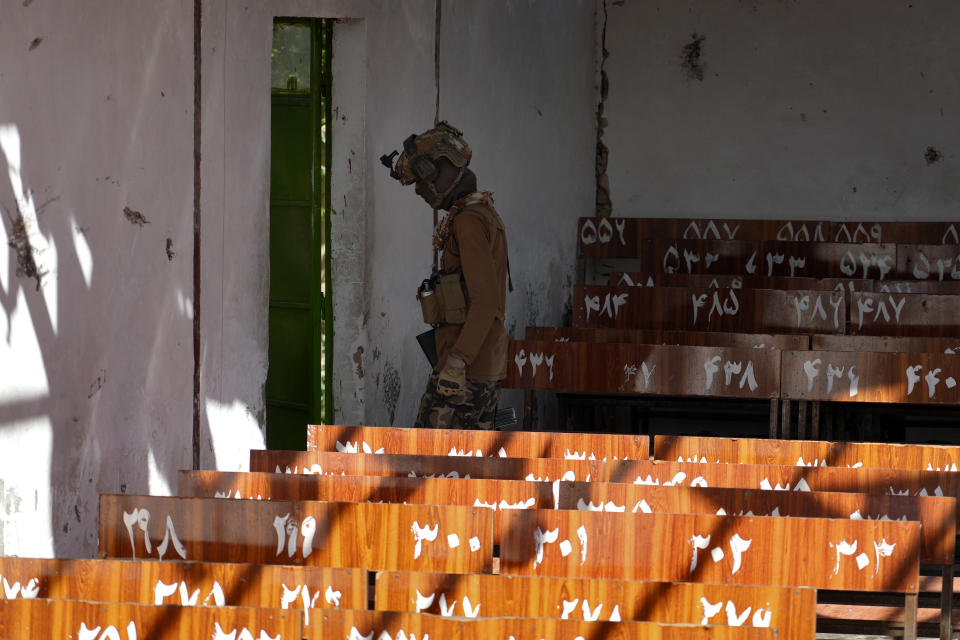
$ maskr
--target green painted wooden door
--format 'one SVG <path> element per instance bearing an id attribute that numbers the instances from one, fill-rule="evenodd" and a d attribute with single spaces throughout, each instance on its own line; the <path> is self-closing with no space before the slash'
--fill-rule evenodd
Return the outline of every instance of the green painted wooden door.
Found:
<path id="1" fill-rule="evenodd" d="M 326 383 L 329 378 L 332 335 L 328 239 L 329 235 L 329 142 L 330 50 L 331 22 L 326 20 L 277 19 L 274 24 L 271 90 L 270 266 L 268 375 L 266 383 L 267 447 L 271 449 L 305 449 L 307 424 L 329 422 L 333 412 Z"/>

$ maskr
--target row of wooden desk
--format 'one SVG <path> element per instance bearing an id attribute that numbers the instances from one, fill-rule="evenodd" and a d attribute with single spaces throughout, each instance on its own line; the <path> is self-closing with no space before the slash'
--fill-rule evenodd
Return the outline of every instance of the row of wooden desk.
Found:
<path id="1" fill-rule="evenodd" d="M 739 443 L 656 439 L 654 447 L 670 460 L 650 460 L 647 437 L 591 434 L 409 430 L 368 427 L 310 427 L 307 452 L 251 452 L 251 473 L 180 472 L 178 497 L 106 495 L 100 499 L 99 560 L 0 559 L 0 637 L 255 637 L 516 637 L 769 638 L 812 638 L 825 595 L 896 594 L 901 630 L 915 638 L 918 620 L 948 635 L 951 622 L 951 587 L 960 486 L 953 471 L 876 468 L 892 459 L 950 469 L 960 461 L 955 448 L 893 449 L 888 445 L 864 445 L 854 452 L 837 443 L 769 442 L 762 465 L 739 457 L 753 447 Z M 924 617 L 930 580 L 920 575 L 920 563 L 938 566 L 947 579 L 929 620 Z"/>

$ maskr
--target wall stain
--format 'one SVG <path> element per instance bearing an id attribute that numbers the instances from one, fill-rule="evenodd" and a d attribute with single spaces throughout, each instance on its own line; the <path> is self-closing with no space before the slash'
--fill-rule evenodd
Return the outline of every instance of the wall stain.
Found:
<path id="1" fill-rule="evenodd" d="M 942 160 L 942 156 L 941 152 L 932 146 L 928 146 L 926 150 L 924 155 L 927 165 L 931 165 Z"/>
<path id="2" fill-rule="evenodd" d="M 706 64 L 703 60 L 703 44 L 706 39 L 705 35 L 694 33 L 691 36 L 692 40 L 683 47 L 681 57 L 681 67 L 686 73 L 689 79 L 694 79 L 703 82 L 706 68 Z"/>
<path id="3" fill-rule="evenodd" d="M 43 276 L 47 273 L 39 269 L 34 257 L 34 250 L 29 240 L 24 220 L 21 214 L 13 222 L 12 234 L 7 244 L 16 252 L 17 262 L 17 276 L 36 280 L 36 291 L 40 290 Z"/>
<path id="4" fill-rule="evenodd" d="M 395 423 L 395 414 L 402 386 L 400 376 L 397 370 L 391 363 L 387 362 L 385 366 L 382 389 L 384 396 L 385 405 L 389 413 L 391 426 Z"/>
<path id="5" fill-rule="evenodd" d="M 28 48 L 28 51 L 32 51 L 38 47 L 43 41 L 44 39 L 41 37 L 35 37 L 31 42 Z"/>
<path id="6" fill-rule="evenodd" d="M 149 221 L 141 212 L 134 210 L 127 206 L 125 206 L 123 210 L 123 214 L 128 221 L 135 225 L 142 226 L 149 223 Z"/>
<path id="7" fill-rule="evenodd" d="M 105 383 L 106 379 L 106 371 L 103 369 L 101 369 L 99 374 L 95 380 L 90 386 L 90 391 L 87 397 L 90 399 L 100 391 Z"/>
<path id="8" fill-rule="evenodd" d="M 167 237 L 166 240 L 166 254 L 168 258 L 168 261 L 172 261 L 176 254 L 173 250 L 173 243 L 172 238 Z"/>
<path id="9" fill-rule="evenodd" d="M 358 378 L 362 380 L 364 377 L 363 362 L 363 358 L 364 348 L 362 345 L 358 347 L 353 356 L 353 360 L 356 365 L 357 374 Z"/>

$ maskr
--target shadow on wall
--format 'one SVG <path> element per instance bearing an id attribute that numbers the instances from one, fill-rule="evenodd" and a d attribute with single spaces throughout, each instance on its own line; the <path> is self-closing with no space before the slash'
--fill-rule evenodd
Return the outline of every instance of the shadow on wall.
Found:
<path id="1" fill-rule="evenodd" d="M 141 287 L 125 280 L 139 271 L 130 264 L 147 260 L 136 252 L 151 227 L 147 216 L 123 203 L 127 196 L 123 187 L 97 203 L 117 214 L 73 211 L 70 196 L 44 193 L 25 171 L 31 148 L 16 124 L 0 123 L 0 366 L 0 468 L 4 468 L 0 492 L 0 554 L 78 557 L 96 554 L 99 493 L 163 493 L 175 488 L 177 468 L 190 465 L 189 426 L 159 425 L 157 406 L 165 400 L 190 404 L 190 395 L 177 394 L 183 383 L 171 384 L 171 378 L 192 378 L 192 361 L 180 362 L 170 354 L 170 342 L 186 331 L 175 325 L 192 317 L 191 301 L 178 287 L 177 271 L 156 275 Z M 162 260 L 174 262 L 173 239 L 152 237 L 148 241 L 167 251 Z M 180 431 L 187 433 L 179 458 L 163 440 Z M 178 226 L 189 230 L 192 219 Z"/>

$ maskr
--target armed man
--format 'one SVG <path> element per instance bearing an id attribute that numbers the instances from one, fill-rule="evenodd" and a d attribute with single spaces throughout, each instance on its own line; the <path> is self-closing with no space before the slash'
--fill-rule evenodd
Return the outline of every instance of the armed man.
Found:
<path id="1" fill-rule="evenodd" d="M 441 253 L 440 265 L 420 287 L 418 294 L 425 321 L 434 327 L 436 361 L 421 402 L 415 427 L 493 429 L 502 381 L 506 374 L 508 336 L 504 324 L 508 274 L 507 243 L 504 225 L 494 206 L 491 192 L 477 192 L 477 177 L 468 167 L 472 154 L 460 131 L 444 121 L 422 134 L 408 136 L 394 166 L 396 153 L 380 158 L 391 170 L 391 175 L 404 185 L 415 184 L 415 192 L 433 208 L 448 211 L 433 231 L 433 246 Z"/>

